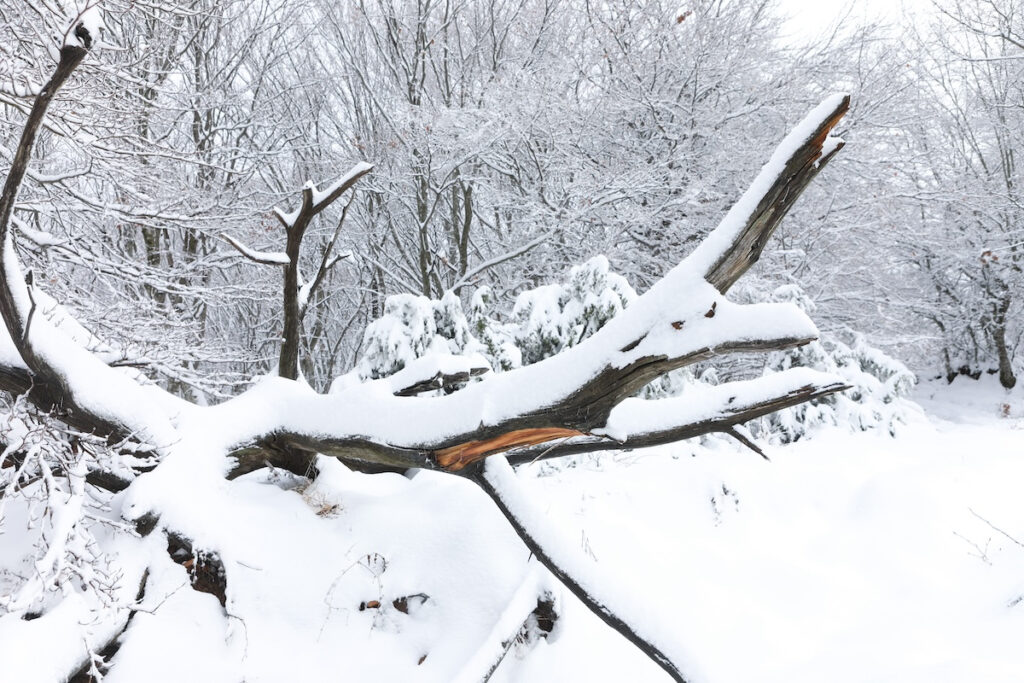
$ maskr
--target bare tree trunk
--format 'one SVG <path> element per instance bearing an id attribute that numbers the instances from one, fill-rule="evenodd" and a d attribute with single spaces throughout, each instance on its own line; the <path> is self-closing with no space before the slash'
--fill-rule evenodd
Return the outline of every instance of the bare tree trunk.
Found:
<path id="1" fill-rule="evenodd" d="M 1007 389 L 1011 389 L 1016 385 L 1017 379 L 1013 371 L 1011 358 L 1006 339 L 1006 315 L 1009 309 L 1011 301 L 1008 295 L 999 302 L 993 323 L 993 340 L 997 350 L 999 378 L 1000 384 Z"/>

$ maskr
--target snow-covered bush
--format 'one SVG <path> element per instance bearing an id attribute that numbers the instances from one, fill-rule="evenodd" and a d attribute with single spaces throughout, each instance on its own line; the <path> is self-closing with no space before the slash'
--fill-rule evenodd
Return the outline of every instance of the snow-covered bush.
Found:
<path id="1" fill-rule="evenodd" d="M 453 291 L 447 291 L 440 300 L 433 303 L 433 313 L 437 335 L 446 342 L 448 351 L 454 354 L 459 354 L 477 345 L 476 341 L 470 331 L 470 326 L 459 298 Z"/>
<path id="2" fill-rule="evenodd" d="M 481 345 L 473 335 L 459 299 L 454 293 L 448 292 L 439 300 L 432 300 L 420 295 L 404 294 L 393 295 L 386 299 L 383 316 L 369 325 L 364 333 L 364 352 L 357 369 L 360 379 L 375 379 L 391 375 L 402 369 L 412 361 L 431 353 L 449 355 L 467 355 L 476 352 Z"/>
<path id="3" fill-rule="evenodd" d="M 593 334 L 638 297 L 624 277 L 610 271 L 608 259 L 600 254 L 583 264 L 572 268 L 567 282 L 544 286 L 523 292 L 517 299 L 513 313 L 516 326 L 515 341 L 521 352 L 523 364 L 528 365 L 554 355 L 579 343 Z"/>
<path id="4" fill-rule="evenodd" d="M 375 379 L 393 374 L 415 359 L 424 355 L 434 343 L 437 336 L 437 328 L 434 318 L 434 302 L 423 296 L 408 294 L 388 296 L 385 302 L 383 316 L 369 325 L 364 334 L 364 352 L 358 368 L 360 376 L 365 379 Z"/>
<path id="5" fill-rule="evenodd" d="M 491 289 L 483 286 L 473 294 L 467 316 L 458 295 L 448 291 L 439 301 L 407 293 L 388 297 L 383 316 L 369 325 L 364 336 L 364 353 L 357 367 L 360 379 L 375 379 L 393 374 L 414 360 L 434 352 L 455 355 L 478 354 L 486 358 L 493 371 L 505 371 L 542 360 L 577 344 L 593 334 L 635 299 L 637 294 L 623 277 L 611 271 L 606 256 L 596 256 L 582 265 L 572 268 L 567 281 L 525 291 L 516 299 L 511 322 L 504 323 L 490 315 Z M 682 382 L 682 376 L 667 379 L 669 384 Z"/>
<path id="6" fill-rule="evenodd" d="M 490 307 L 492 303 L 492 293 L 490 287 L 484 286 L 475 291 L 471 301 L 469 319 L 471 332 L 481 344 L 480 352 L 488 361 L 494 371 L 507 371 L 522 365 L 522 355 L 515 343 L 514 332 L 510 329 L 510 325 L 502 323 L 490 316 Z"/>
<path id="7" fill-rule="evenodd" d="M 467 315 L 458 296 L 449 291 L 439 300 L 407 294 L 388 297 L 384 316 L 368 326 L 364 340 L 364 355 L 357 368 L 359 379 L 375 379 L 396 373 L 414 360 L 429 355 L 482 357 L 495 373 L 534 363 L 574 346 L 589 337 L 630 304 L 638 296 L 623 277 L 611 271 L 606 256 L 597 256 L 571 270 L 567 281 L 527 290 L 517 297 L 510 322 L 502 322 L 491 314 L 491 290 L 483 286 L 473 294 Z M 827 337 L 798 348 L 771 354 L 763 371 L 765 375 L 796 367 L 806 367 L 843 376 L 852 389 L 774 413 L 751 426 L 761 438 L 787 443 L 800 439 L 816 426 L 846 424 L 855 430 L 884 429 L 891 433 L 915 411 L 912 403 L 905 399 L 917 380 L 902 363 L 856 337 L 852 345 Z M 665 374 L 641 390 L 639 397 L 652 400 L 680 395 L 693 384 L 718 384 L 718 375 L 714 366 L 696 370 L 692 366 Z M 778 287 L 770 297 L 776 302 L 792 302 L 811 314 L 814 304 L 797 284 Z"/>
<path id="8" fill-rule="evenodd" d="M 761 419 L 756 429 L 761 437 L 786 443 L 798 440 L 816 426 L 845 424 L 856 430 L 885 429 L 893 435 L 899 424 L 906 422 L 914 410 L 914 404 L 905 398 L 916 383 L 916 377 L 904 364 L 866 343 L 862 337 L 857 336 L 852 346 L 835 339 L 825 338 L 798 348 L 772 354 L 766 364 L 765 375 L 797 367 L 805 367 L 836 374 L 844 378 L 851 389 L 774 413 Z M 793 302 L 810 313 L 815 306 L 798 285 L 786 285 L 775 290 L 772 300 Z"/>

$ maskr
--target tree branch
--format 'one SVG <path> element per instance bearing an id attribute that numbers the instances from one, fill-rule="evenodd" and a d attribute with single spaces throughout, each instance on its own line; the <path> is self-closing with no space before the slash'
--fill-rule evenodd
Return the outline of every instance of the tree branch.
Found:
<path id="1" fill-rule="evenodd" d="M 730 433 L 734 427 L 777 411 L 848 389 L 849 385 L 827 374 L 803 369 L 794 369 L 768 377 L 707 387 L 693 387 L 677 398 L 654 400 L 631 399 L 612 412 L 605 435 L 594 434 L 510 451 L 507 458 L 514 466 L 542 460 L 612 449 L 629 449 L 663 445 L 718 432 Z"/>
<path id="2" fill-rule="evenodd" d="M 626 440 L 630 447 L 660 444 L 728 428 L 761 415 L 846 388 L 841 379 L 818 375 L 797 386 L 779 387 L 749 404 L 735 395 L 715 413 L 667 421 L 658 429 L 623 428 L 621 418 L 634 402 L 623 402 L 652 380 L 672 370 L 725 354 L 793 348 L 817 338 L 817 329 L 799 309 L 789 304 L 736 305 L 719 293 L 755 262 L 765 239 L 804 186 L 841 144 L 827 135 L 849 104 L 846 96 L 836 96 L 819 106 L 783 141 L 742 199 L 697 250 L 589 339 L 571 349 L 536 364 L 494 376 L 448 396 L 415 398 L 381 396 L 382 380 L 361 384 L 327 397 L 265 384 L 262 399 L 276 407 L 260 425 L 260 431 L 238 441 L 238 448 L 257 448 L 265 440 L 372 466 L 425 467 L 456 473 L 479 459 L 514 448 L 516 460 L 606 449 Z M 681 404 L 648 401 L 647 410 L 679 410 L 687 399 Z M 229 415 L 234 409 L 230 402 L 214 409 Z M 403 415 L 402 425 L 395 425 L 393 415 Z M 768 380 L 761 379 L 754 386 L 764 389 Z M 730 392 L 737 387 L 727 385 L 719 391 Z"/>
<path id="3" fill-rule="evenodd" d="M 295 380 L 299 375 L 299 356 L 302 321 L 305 307 L 301 299 L 300 264 L 302 241 L 310 221 L 355 185 L 358 180 L 370 172 L 373 166 L 365 162 L 359 162 L 325 191 L 319 191 L 311 184 L 303 188 L 301 205 L 297 211 L 288 214 L 275 208 L 275 214 L 286 229 L 287 240 L 285 254 L 288 261 L 285 265 L 284 282 L 284 320 L 278 372 L 281 377 Z M 323 265 L 314 283 L 314 287 L 319 285 Z"/>
<path id="4" fill-rule="evenodd" d="M 27 334 L 32 303 L 17 263 L 10 226 L 16 199 L 28 167 L 39 130 L 53 97 L 88 53 L 88 48 L 68 42 L 61 48 L 59 62 L 52 76 L 36 97 L 27 120 L 0 198 L 0 310 L 10 339 L 25 363 L 25 374 L 18 368 L 4 368 L 0 373 L 8 385 L 17 390 L 28 390 L 31 399 L 45 410 L 55 410 L 67 421 L 81 429 L 122 438 L 132 431 L 116 420 L 77 405 L 74 395 L 67 390 L 60 372 L 39 354 Z"/>
<path id="5" fill-rule="evenodd" d="M 0 197 L 0 242 L 6 251 L 11 238 L 10 223 L 16 199 L 30 161 L 36 138 L 46 112 L 55 94 L 88 53 L 86 48 L 69 44 L 60 49 L 60 60 L 53 74 L 34 101 Z M 10 336 L 24 356 L 23 344 L 25 320 L 16 303 L 9 286 L 0 287 L 0 308 Z M 6 258 L 0 259 L 0 278 L 6 281 L 11 277 Z"/>
<path id="6" fill-rule="evenodd" d="M 807 186 L 844 145 L 843 140 L 829 135 L 850 107 L 850 95 L 836 95 L 827 99 L 811 112 L 783 141 L 747 191 L 729 212 L 718 228 L 687 260 L 702 265 L 706 280 L 724 293 L 758 260 L 769 238 Z"/>
<path id="7" fill-rule="evenodd" d="M 579 599 L 608 626 L 626 638 L 679 683 L 686 683 L 689 679 L 683 672 L 684 666 L 678 654 L 671 656 L 665 652 L 664 634 L 646 632 L 634 609 L 630 609 L 629 604 L 643 604 L 642 598 L 626 600 L 600 588 L 603 582 L 592 562 L 580 553 L 572 550 L 573 546 L 558 539 L 543 526 L 547 516 L 532 507 L 527 497 L 521 490 L 514 471 L 505 459 L 499 456 L 483 461 L 471 477 L 491 498 L 532 553 Z M 620 615 L 632 613 L 633 618 L 625 619 Z"/>
<path id="8" fill-rule="evenodd" d="M 226 233 L 220 233 L 220 237 L 236 249 L 242 256 L 255 263 L 263 265 L 280 266 L 287 266 L 290 262 L 288 256 L 283 252 L 269 252 L 253 250 Z"/>

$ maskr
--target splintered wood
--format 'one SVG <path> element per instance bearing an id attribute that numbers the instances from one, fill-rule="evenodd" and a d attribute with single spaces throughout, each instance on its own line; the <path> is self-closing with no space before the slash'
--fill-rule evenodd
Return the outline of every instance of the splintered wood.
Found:
<path id="1" fill-rule="evenodd" d="M 489 440 L 472 441 L 433 452 L 437 462 L 444 470 L 457 471 L 488 456 L 506 451 L 517 447 L 532 446 L 562 438 L 585 436 L 581 431 L 562 428 L 537 428 L 512 431 Z"/>

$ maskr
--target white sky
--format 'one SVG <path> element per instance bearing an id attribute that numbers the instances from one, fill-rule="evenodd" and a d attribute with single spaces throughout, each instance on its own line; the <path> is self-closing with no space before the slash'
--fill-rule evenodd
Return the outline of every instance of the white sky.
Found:
<path id="1" fill-rule="evenodd" d="M 791 16 L 788 29 L 795 41 L 810 39 L 828 30 L 834 23 L 849 10 L 848 22 L 857 22 L 882 20 L 893 23 L 898 23 L 905 9 L 912 14 L 927 12 L 931 5 L 930 0 L 778 0 L 782 11 Z"/>

